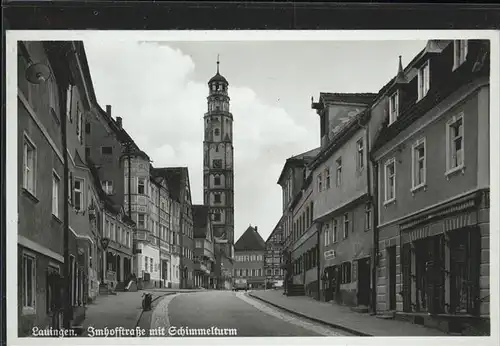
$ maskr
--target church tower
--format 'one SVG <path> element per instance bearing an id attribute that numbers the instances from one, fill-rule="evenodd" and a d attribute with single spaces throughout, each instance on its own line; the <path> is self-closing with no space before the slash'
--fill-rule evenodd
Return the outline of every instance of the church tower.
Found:
<path id="1" fill-rule="evenodd" d="M 208 81 L 209 93 L 207 100 L 208 109 L 204 116 L 204 175 L 204 204 L 209 206 L 209 211 L 212 216 L 212 221 L 214 229 L 213 233 L 218 243 L 222 243 L 226 256 L 234 258 L 234 194 L 233 133 L 233 118 L 229 107 L 230 99 L 228 95 L 228 82 L 219 72 L 219 59 L 217 59 L 217 74 Z"/>

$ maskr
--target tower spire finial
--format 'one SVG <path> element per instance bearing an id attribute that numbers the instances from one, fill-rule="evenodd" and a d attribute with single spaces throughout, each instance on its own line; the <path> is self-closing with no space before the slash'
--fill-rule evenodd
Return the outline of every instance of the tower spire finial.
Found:
<path id="1" fill-rule="evenodd" d="M 220 65 L 219 57 L 219 53 L 217 56 L 217 73 L 219 73 L 219 63 Z"/>

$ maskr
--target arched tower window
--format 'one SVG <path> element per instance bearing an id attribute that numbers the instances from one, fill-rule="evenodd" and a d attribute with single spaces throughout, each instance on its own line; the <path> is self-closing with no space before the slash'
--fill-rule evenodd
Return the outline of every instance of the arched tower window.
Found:
<path id="1" fill-rule="evenodd" d="M 220 134 L 220 132 L 219 128 L 216 128 L 214 131 L 214 135 L 217 136 L 221 135 Z"/>

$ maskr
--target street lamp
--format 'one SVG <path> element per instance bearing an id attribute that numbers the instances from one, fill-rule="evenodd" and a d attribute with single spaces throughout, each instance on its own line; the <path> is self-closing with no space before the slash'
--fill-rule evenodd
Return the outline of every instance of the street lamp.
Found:
<path id="1" fill-rule="evenodd" d="M 35 63 L 31 60 L 30 55 L 24 43 L 20 42 L 18 46 L 21 54 L 27 61 L 28 67 L 26 68 L 25 75 L 26 80 L 33 84 L 41 84 L 47 81 L 51 76 L 51 72 L 50 68 L 46 65 L 42 63 Z"/>

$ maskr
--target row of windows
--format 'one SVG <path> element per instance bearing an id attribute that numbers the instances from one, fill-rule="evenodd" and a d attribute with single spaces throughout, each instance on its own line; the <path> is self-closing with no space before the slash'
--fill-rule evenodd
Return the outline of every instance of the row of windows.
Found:
<path id="1" fill-rule="evenodd" d="M 279 264 L 283 261 L 282 260 L 281 256 L 277 255 L 278 256 L 270 257 L 266 257 L 265 261 L 266 265 L 275 264 Z"/>
<path id="2" fill-rule="evenodd" d="M 319 249 L 317 245 L 302 254 L 299 258 L 296 259 L 292 262 L 294 275 L 298 275 L 303 273 L 303 272 L 313 268 L 318 265 L 318 259 Z"/>
<path id="3" fill-rule="evenodd" d="M 331 176 L 330 167 L 326 167 L 323 172 L 319 173 L 317 176 L 317 191 L 320 192 L 331 188 Z M 363 139 L 359 139 L 356 144 L 356 168 L 358 172 L 362 171 L 364 167 L 365 162 L 364 143 Z M 342 184 L 342 157 L 340 157 L 335 160 L 335 183 L 336 187 L 340 187 Z"/>
<path id="4" fill-rule="evenodd" d="M 452 117 L 446 124 L 446 173 L 447 175 L 463 168 L 464 164 L 464 133 L 463 112 L 460 115 Z M 426 185 L 427 161 L 427 150 L 425 136 L 414 142 L 411 153 L 411 177 L 412 185 L 411 192 L 414 192 Z M 384 165 L 384 180 L 385 184 L 384 203 L 387 204 L 396 200 L 396 164 L 397 160 L 394 157 L 387 160 Z"/>
<path id="5" fill-rule="evenodd" d="M 420 67 L 417 75 L 418 81 L 418 97 L 417 102 L 425 97 L 430 89 L 430 61 L 427 61 Z M 453 71 L 465 62 L 468 52 L 468 44 L 467 40 L 454 40 L 454 58 Z M 389 126 L 396 121 L 399 115 L 399 111 L 400 95 L 398 90 L 389 97 Z"/>
<path id="6" fill-rule="evenodd" d="M 250 262 L 259 261 L 263 261 L 263 256 L 261 255 L 237 255 L 236 257 L 236 261 L 241 262 Z"/>
<path id="7" fill-rule="evenodd" d="M 274 276 L 280 276 L 284 275 L 284 273 L 283 269 L 274 269 Z M 273 270 L 271 269 L 267 269 L 266 271 L 266 275 L 268 276 L 272 276 L 273 274 Z"/>
<path id="8" fill-rule="evenodd" d="M 181 250 L 181 255 L 188 259 L 193 260 L 194 258 L 194 251 L 191 249 L 187 247 L 182 247 Z"/>
<path id="9" fill-rule="evenodd" d="M 213 111 L 218 111 L 223 110 L 221 111 L 229 112 L 229 102 L 215 101 L 213 101 L 208 103 L 208 109 L 210 112 Z"/>
<path id="10" fill-rule="evenodd" d="M 116 242 L 129 248 L 132 246 L 131 232 L 114 223 L 109 221 L 110 220 L 105 220 L 104 237 Z"/>
<path id="11" fill-rule="evenodd" d="M 24 135 L 23 152 L 23 188 L 36 198 L 37 192 L 36 180 L 37 174 L 36 170 L 37 164 L 37 148 L 31 139 L 26 134 Z M 76 211 L 80 211 L 84 209 L 85 193 L 85 182 L 83 178 L 74 177 L 72 172 L 70 172 L 68 185 L 69 183 L 68 203 L 73 206 Z M 61 179 L 57 172 L 53 171 L 52 176 L 52 214 L 58 218 L 60 218 L 59 202 L 61 187 Z M 90 190 L 89 191 L 88 197 L 89 206 L 91 201 Z"/>
<path id="12" fill-rule="evenodd" d="M 348 213 L 345 213 L 340 220 L 336 218 L 331 220 L 325 224 L 324 239 L 324 245 L 326 246 L 337 242 L 342 239 L 347 239 L 349 235 L 349 231 L 354 232 L 354 225 L 350 221 Z M 371 229 L 371 220 L 372 216 L 370 204 L 366 204 L 365 207 L 364 230 L 367 231 Z"/>
<path id="13" fill-rule="evenodd" d="M 295 241 L 299 239 L 313 223 L 313 203 L 312 200 L 302 213 L 293 224 L 293 241 Z"/>
<path id="14" fill-rule="evenodd" d="M 260 269 L 234 269 L 234 275 L 237 277 L 258 277 L 262 276 L 262 269 L 258 268 Z"/>
<path id="15" fill-rule="evenodd" d="M 156 236 L 163 240 L 168 242 L 174 245 L 179 244 L 179 234 L 166 225 L 163 225 L 156 221 L 150 219 L 148 220 L 149 216 L 145 213 L 137 213 L 137 217 L 136 222 L 138 229 L 146 229 L 152 232 Z M 173 218 L 171 221 L 171 224 L 174 225 L 177 218 Z M 192 229 L 187 233 L 192 234 Z M 148 227 L 145 226 L 148 225 Z"/>
<path id="16" fill-rule="evenodd" d="M 214 91 L 227 91 L 227 89 L 228 87 L 224 84 L 215 83 L 211 85 L 211 90 Z"/>

